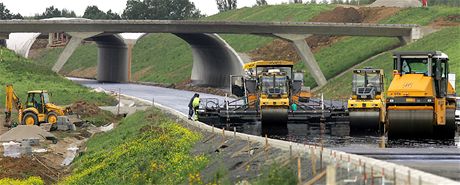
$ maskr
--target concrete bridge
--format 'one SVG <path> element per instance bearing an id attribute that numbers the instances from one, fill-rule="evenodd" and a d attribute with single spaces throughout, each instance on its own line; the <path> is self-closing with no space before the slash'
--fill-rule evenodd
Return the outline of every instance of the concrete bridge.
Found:
<path id="1" fill-rule="evenodd" d="M 229 76 L 243 73 L 241 69 L 243 62 L 236 52 L 221 38 L 216 34 L 252 34 L 276 37 L 292 42 L 319 86 L 325 85 L 327 81 L 320 69 L 305 39 L 312 35 L 368 36 L 379 37 L 397 37 L 403 42 L 408 42 L 421 38 L 419 25 L 399 25 L 354 23 L 282 22 L 237 22 L 215 21 L 183 21 L 161 20 L 123 20 L 119 21 L 95 20 L 15 20 L 11 21 L 0 21 L 0 38 L 7 38 L 9 33 L 26 32 L 51 33 L 64 32 L 73 37 L 66 47 L 53 68 L 57 73 L 83 40 L 91 40 L 96 42 L 99 49 L 98 70 L 97 79 L 102 82 L 126 82 L 130 80 L 131 50 L 136 41 L 125 41 L 116 34 L 121 33 L 172 33 L 185 41 L 191 46 L 194 60 L 191 79 L 195 84 L 220 87 L 228 85 Z"/>

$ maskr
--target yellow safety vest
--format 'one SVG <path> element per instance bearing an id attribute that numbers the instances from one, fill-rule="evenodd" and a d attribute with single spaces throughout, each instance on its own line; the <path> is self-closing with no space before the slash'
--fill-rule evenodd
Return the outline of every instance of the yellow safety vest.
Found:
<path id="1" fill-rule="evenodd" d="M 192 105 L 194 108 L 199 107 L 200 101 L 201 100 L 197 97 L 196 96 L 193 100 Z"/>

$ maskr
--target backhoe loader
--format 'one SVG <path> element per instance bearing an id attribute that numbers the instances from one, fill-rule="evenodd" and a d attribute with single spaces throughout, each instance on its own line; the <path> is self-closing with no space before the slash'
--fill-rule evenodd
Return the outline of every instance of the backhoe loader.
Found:
<path id="1" fill-rule="evenodd" d="M 11 119 L 13 108 L 15 108 L 18 112 L 18 122 L 23 125 L 38 125 L 42 123 L 50 123 L 54 125 L 57 121 L 58 116 L 63 116 L 69 113 L 69 108 L 63 108 L 54 104 L 49 101 L 49 95 L 47 91 L 41 90 L 29 91 L 27 97 L 25 104 L 22 104 L 19 98 L 16 94 L 12 85 L 6 85 L 5 117 L 5 121 L 4 126 L 11 127 Z"/>

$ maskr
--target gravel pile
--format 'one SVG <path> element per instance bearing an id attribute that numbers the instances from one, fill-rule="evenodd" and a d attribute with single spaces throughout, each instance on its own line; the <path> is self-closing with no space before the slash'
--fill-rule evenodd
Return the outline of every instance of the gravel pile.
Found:
<path id="1" fill-rule="evenodd" d="M 46 131 L 35 125 L 33 126 L 20 125 L 16 127 L 7 132 L 0 136 L 0 142 L 19 141 L 19 142 L 25 139 L 37 139 L 42 140 L 51 139 L 55 139 L 56 137 L 52 134 Z"/>
<path id="2" fill-rule="evenodd" d="M 421 7 L 422 5 L 422 3 L 418 0 L 378 0 L 376 1 L 370 5 L 368 6 L 373 7 L 398 7 L 402 8 L 417 7 Z"/>

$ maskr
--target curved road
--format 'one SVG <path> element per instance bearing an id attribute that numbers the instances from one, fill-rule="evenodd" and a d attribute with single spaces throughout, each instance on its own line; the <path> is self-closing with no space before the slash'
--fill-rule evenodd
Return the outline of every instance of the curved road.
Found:
<path id="1" fill-rule="evenodd" d="M 333 149 L 341 150 L 350 153 L 354 153 L 384 160 L 411 167 L 417 169 L 449 178 L 460 181 L 460 140 L 457 136 L 455 143 L 443 144 L 428 144 L 426 140 L 415 144 L 420 146 L 415 146 L 411 143 L 411 147 L 401 146 L 393 148 L 381 149 L 377 149 L 378 137 L 353 138 L 346 136 L 328 136 L 330 141 L 344 140 L 344 142 L 333 143 Z M 135 84 L 127 84 L 99 83 L 95 80 L 68 78 L 75 82 L 94 89 L 102 88 L 107 91 L 119 91 L 123 94 L 151 101 L 154 99 L 155 102 L 174 109 L 184 114 L 188 114 L 188 102 L 195 92 L 143 85 Z M 289 133 L 286 137 L 278 137 L 278 139 L 290 140 L 294 140 L 298 142 L 308 142 L 313 137 L 319 137 L 312 132 L 311 129 L 304 125 L 288 125 Z M 242 128 L 244 132 L 256 135 L 260 135 L 259 126 L 249 125 Z M 205 98 L 216 98 L 223 102 L 224 97 L 204 93 L 200 93 L 200 97 Z"/>

